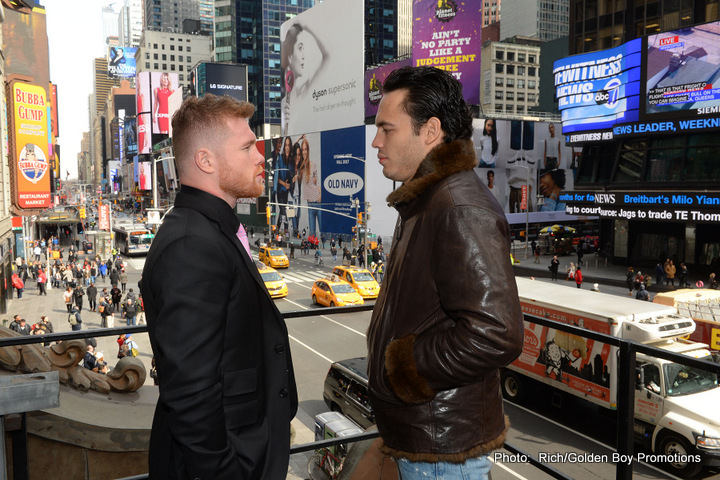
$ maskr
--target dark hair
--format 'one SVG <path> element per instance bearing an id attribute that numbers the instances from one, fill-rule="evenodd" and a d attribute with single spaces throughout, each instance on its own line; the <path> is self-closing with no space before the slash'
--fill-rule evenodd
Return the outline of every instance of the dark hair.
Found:
<path id="1" fill-rule="evenodd" d="M 281 67 L 284 71 L 289 65 L 288 57 L 293 54 L 295 44 L 298 36 L 303 30 L 302 26 L 298 22 L 289 27 L 283 42 L 283 49 L 285 52 L 281 59 Z"/>
<path id="2" fill-rule="evenodd" d="M 551 176 L 554 182 L 561 190 L 565 190 L 566 181 L 566 177 L 565 170 L 557 169 L 553 169 L 551 170 L 541 170 L 540 177 L 542 177 L 547 174 Z"/>
<path id="3" fill-rule="evenodd" d="M 487 122 L 492 120 L 494 124 L 494 128 L 490 134 L 492 146 L 491 149 L 491 154 L 494 155 L 496 154 L 498 149 L 497 132 L 497 121 L 488 117 L 484 122 L 483 130 L 482 134 L 486 136 L 488 135 L 486 132 Z"/>
<path id="4" fill-rule="evenodd" d="M 489 169 L 486 174 L 487 178 L 488 177 L 492 174 L 494 178 L 494 174 L 495 175 L 493 170 L 491 169 Z"/>
<path id="5" fill-rule="evenodd" d="M 431 117 L 437 117 L 440 121 L 442 129 L 445 135 L 444 142 L 448 143 L 458 139 L 470 139 L 472 135 L 472 114 L 463 97 L 462 86 L 449 72 L 432 67 L 413 67 L 407 66 L 394 71 L 388 76 L 383 85 L 383 92 L 389 92 L 403 89 L 407 90 L 407 95 L 403 103 L 403 108 L 411 118 L 415 134 L 419 134 L 421 128 Z"/>

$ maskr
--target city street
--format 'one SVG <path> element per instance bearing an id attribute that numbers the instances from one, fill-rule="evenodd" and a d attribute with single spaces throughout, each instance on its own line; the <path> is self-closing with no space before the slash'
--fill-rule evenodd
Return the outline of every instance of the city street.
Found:
<path id="1" fill-rule="evenodd" d="M 301 408 L 294 422 L 297 433 L 297 444 L 313 441 L 314 416 L 328 410 L 322 398 L 324 378 L 332 362 L 366 354 L 366 333 L 372 312 L 324 314 L 325 308 L 312 304 L 310 291 L 315 280 L 331 273 L 333 263 L 327 254 L 325 267 L 315 267 L 312 251 L 305 257 L 297 248 L 289 268 L 278 270 L 288 284 L 289 296 L 274 301 L 281 312 L 308 310 L 316 312 L 316 316 L 287 319 Z M 556 468 L 576 478 L 601 479 L 615 478 L 615 465 L 612 461 L 615 416 L 592 405 L 565 395 L 559 404 L 551 392 L 543 390 L 532 396 L 533 400 L 517 405 L 505 401 L 506 411 L 512 424 L 508 437 L 509 442 L 533 455 L 559 453 L 608 455 L 609 461 L 597 463 L 561 461 L 552 463 Z M 18 313 L 34 324 L 43 313 L 49 315 L 57 331 L 70 331 L 60 289 L 49 290 L 47 298 L 37 296 L 33 281 L 29 280 L 24 298 L 11 300 L 7 318 Z M 542 474 L 524 461 L 502 450 L 494 459 L 493 479 L 543 478 Z M 674 478 L 653 465 L 635 463 L 634 479 L 665 479 Z M 136 289 L 145 261 L 144 257 L 125 258 L 129 275 L 128 287 Z M 117 351 L 115 337 L 98 338 L 98 348 L 113 366 Z M 135 340 L 140 348 L 140 357 L 149 371 L 152 355 L 147 334 L 137 334 Z M 304 466 L 309 456 L 302 454 L 292 457 L 290 478 L 305 478 Z M 83 308 L 83 329 L 100 328 L 99 314 Z M 626 294 L 626 290 L 609 282 L 601 285 L 601 291 L 621 296 Z M 720 480 L 720 472 L 706 470 L 699 478 Z M 596 275 L 615 276 L 616 272 L 594 268 L 589 270 Z M 546 269 L 544 263 L 537 266 L 539 274 Z M 110 285 L 99 281 L 99 288 Z M 152 380 L 148 377 L 146 387 L 152 385 Z M 572 289 L 570 282 L 560 282 Z M 116 314 L 116 326 L 121 321 Z"/>

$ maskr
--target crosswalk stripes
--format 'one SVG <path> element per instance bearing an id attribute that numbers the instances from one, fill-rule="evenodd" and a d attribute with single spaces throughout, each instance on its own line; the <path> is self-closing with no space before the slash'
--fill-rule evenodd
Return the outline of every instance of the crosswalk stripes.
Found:
<path id="1" fill-rule="evenodd" d="M 144 268 L 145 262 L 145 257 L 135 258 L 130 258 L 124 257 L 122 262 L 125 262 L 133 269 L 140 271 Z"/>
<path id="2" fill-rule="evenodd" d="M 284 279 L 288 283 L 296 283 L 313 282 L 327 275 L 327 273 L 323 272 L 297 272 L 287 273 L 281 271 L 280 273 Z"/>

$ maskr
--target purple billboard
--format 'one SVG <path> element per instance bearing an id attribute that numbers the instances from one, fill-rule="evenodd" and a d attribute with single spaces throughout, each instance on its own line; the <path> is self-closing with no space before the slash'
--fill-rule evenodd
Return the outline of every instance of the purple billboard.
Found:
<path id="1" fill-rule="evenodd" d="M 365 116 L 370 117 L 376 115 L 379 103 L 383 96 L 383 92 L 382 87 L 388 75 L 395 70 L 403 67 L 412 65 L 412 59 L 407 59 L 398 61 L 367 70 L 365 73 L 365 94 L 364 98 L 365 104 Z"/>
<path id="2" fill-rule="evenodd" d="M 481 2 L 465 2 L 453 0 L 413 0 L 413 37 L 412 66 L 432 66 L 449 71 L 457 79 L 462 83 L 464 97 L 467 104 L 479 105 L 482 4 Z"/>

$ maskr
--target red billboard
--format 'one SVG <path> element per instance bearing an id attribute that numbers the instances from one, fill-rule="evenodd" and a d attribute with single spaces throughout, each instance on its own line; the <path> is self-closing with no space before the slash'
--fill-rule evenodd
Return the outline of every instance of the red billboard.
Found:
<path id="1" fill-rule="evenodd" d="M 14 80 L 11 86 L 12 123 L 11 130 L 14 140 L 14 151 L 10 152 L 12 156 L 14 164 L 13 172 L 16 196 L 13 200 L 18 209 L 43 209 L 51 206 L 50 189 L 50 168 L 48 147 L 49 143 L 46 93 L 43 87 Z"/>

